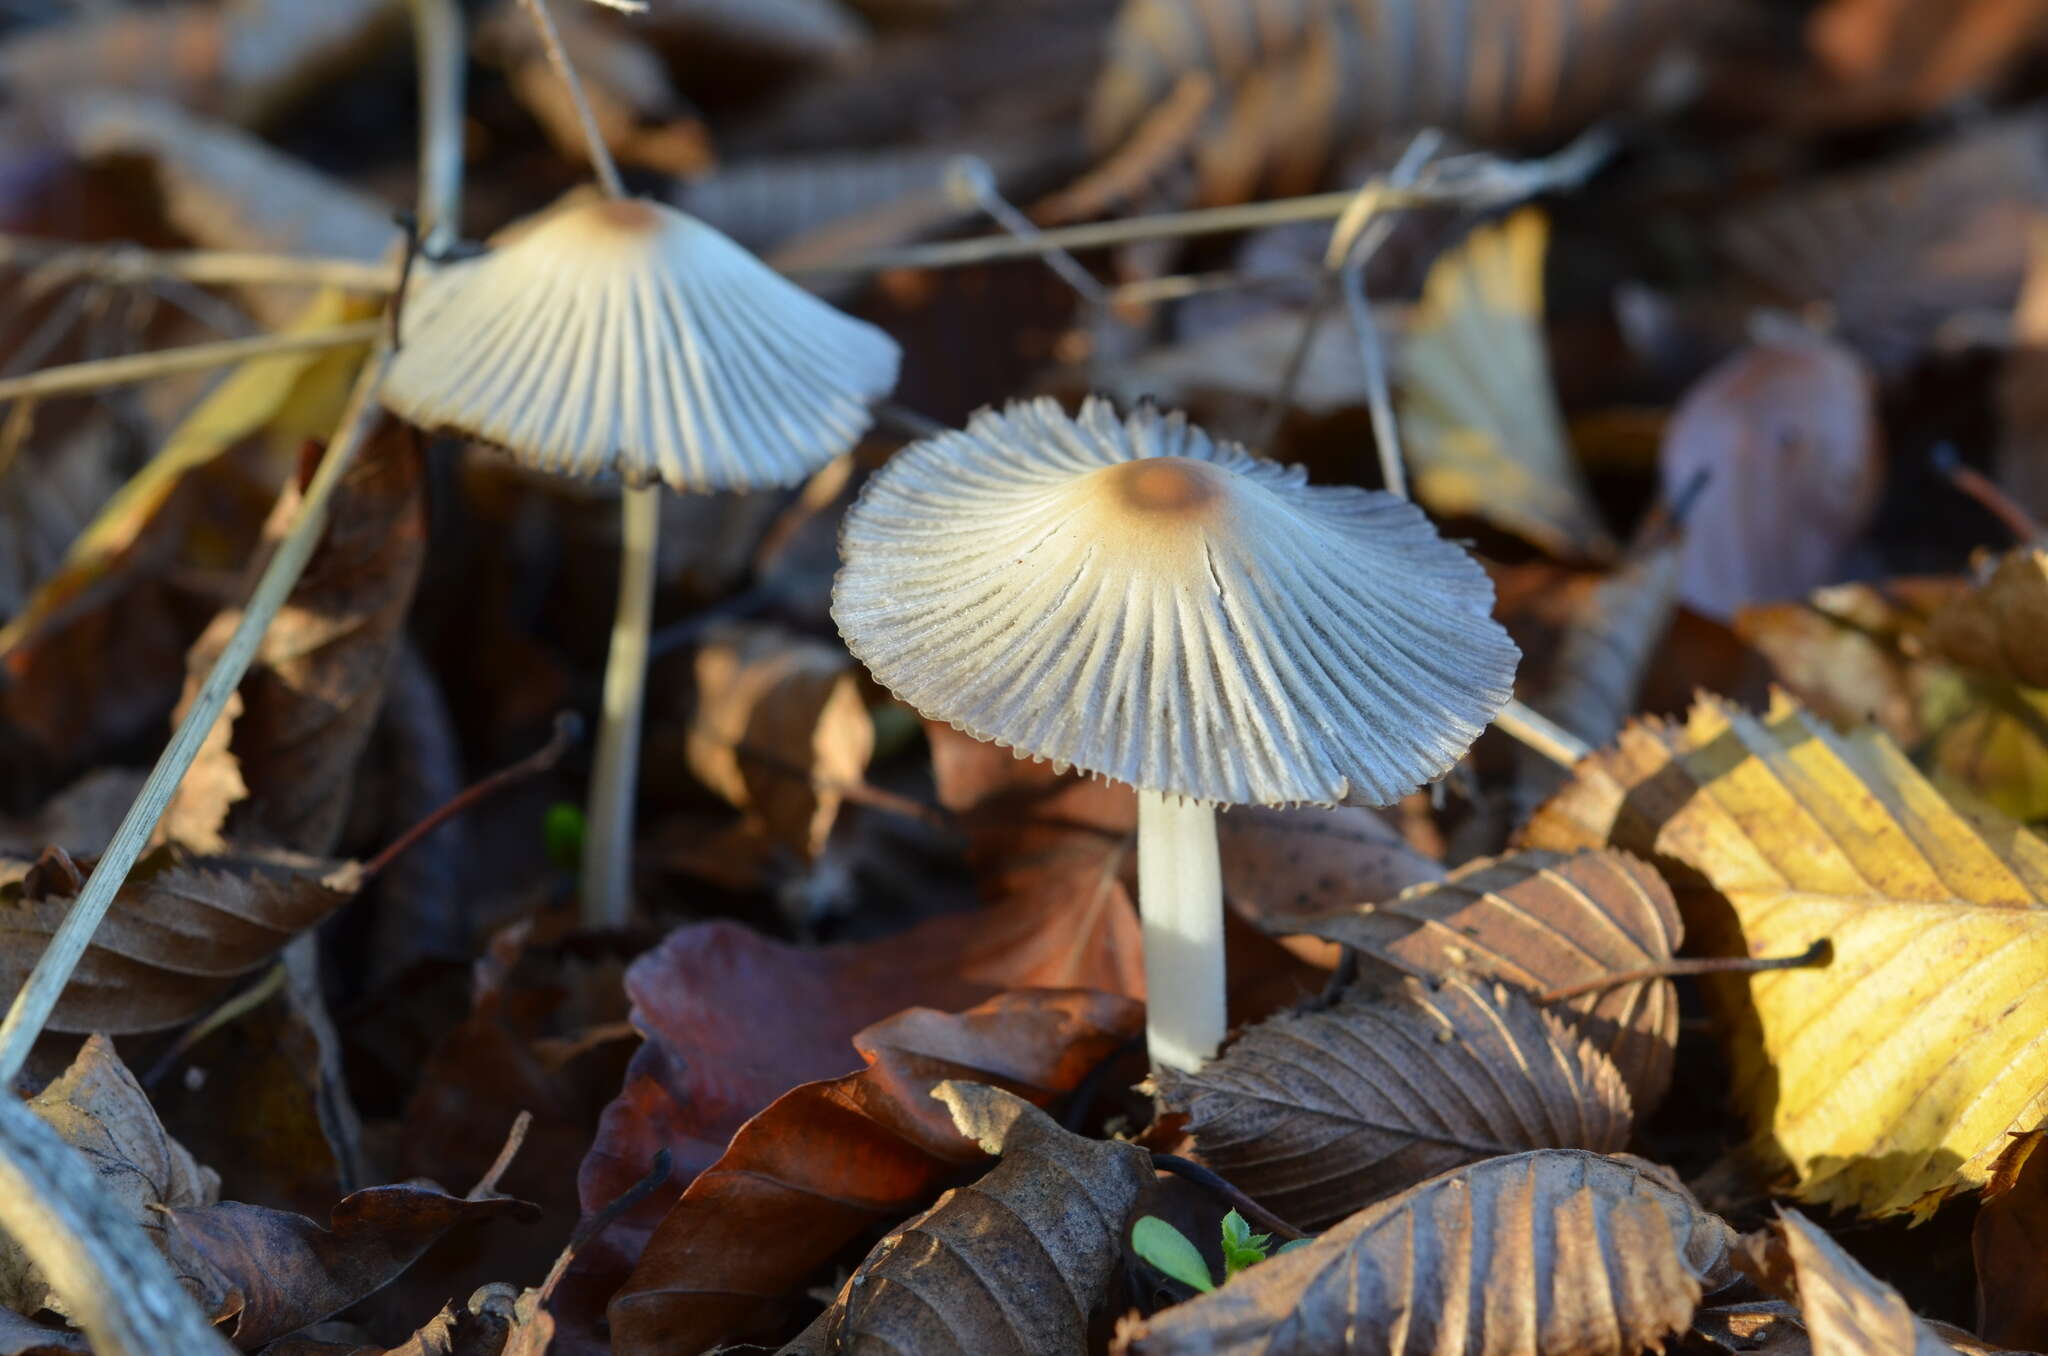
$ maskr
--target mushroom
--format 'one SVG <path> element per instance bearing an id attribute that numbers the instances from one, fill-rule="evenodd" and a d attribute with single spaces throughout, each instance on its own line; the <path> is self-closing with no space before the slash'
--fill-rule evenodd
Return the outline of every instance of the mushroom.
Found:
<path id="1" fill-rule="evenodd" d="M 1191 1070 L 1213 1055 L 1225 1035 L 1222 894 L 1213 810 L 1225 805 L 1387 804 L 1446 772 L 1509 699 L 1519 651 L 1491 615 L 1492 583 L 1468 553 L 1440 537 L 1419 509 L 1388 492 L 1308 485 L 1304 470 L 1268 461 L 1149 406 L 1120 419 L 1108 401 L 1089 399 L 1074 420 L 1046 398 L 976 415 L 964 432 L 947 432 L 904 449 L 871 479 L 845 521 L 832 612 L 850 649 L 885 687 L 928 716 L 1031 757 L 1131 784 L 1138 792 L 1138 866 L 1153 1063 Z"/>
<path id="2" fill-rule="evenodd" d="M 624 555 L 618 616 L 608 662 L 583 873 L 586 922 L 617 925 L 627 914 L 633 800 L 661 485 L 686 493 L 792 486 L 850 447 L 870 424 L 869 404 L 894 388 L 901 354 L 889 336 L 799 290 L 716 230 L 668 206 L 638 198 L 574 196 L 505 234 L 492 253 L 438 270 L 419 286 L 404 310 L 401 346 L 384 389 L 385 404 L 417 426 L 449 429 L 504 448 L 525 466 L 562 475 L 625 482 Z"/>

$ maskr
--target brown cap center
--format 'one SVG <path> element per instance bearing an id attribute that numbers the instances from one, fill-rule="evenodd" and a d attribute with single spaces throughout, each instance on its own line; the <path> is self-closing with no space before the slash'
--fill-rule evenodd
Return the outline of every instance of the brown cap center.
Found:
<path id="1" fill-rule="evenodd" d="M 1165 457 L 1130 461 L 1109 468 L 1103 473 L 1110 487 L 1126 506 L 1143 513 L 1179 516 L 1197 516 L 1225 495 L 1225 472 L 1208 463 L 1187 458 Z"/>
<path id="2" fill-rule="evenodd" d="M 592 208 L 593 219 L 605 226 L 625 234 L 641 234 L 653 232 L 659 226 L 659 215 L 653 206 L 645 202 L 631 199 L 607 199 Z"/>

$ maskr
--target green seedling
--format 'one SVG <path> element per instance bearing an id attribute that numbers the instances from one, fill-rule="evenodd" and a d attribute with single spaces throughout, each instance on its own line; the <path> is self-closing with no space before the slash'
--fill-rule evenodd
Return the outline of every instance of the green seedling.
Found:
<path id="1" fill-rule="evenodd" d="M 1158 1216 L 1146 1215 L 1138 1220 L 1132 1230 L 1132 1246 L 1142 1260 L 1167 1276 L 1203 1293 L 1217 1288 L 1199 1248 L 1173 1225 Z M 1271 1249 L 1271 1234 L 1253 1234 L 1247 1221 L 1234 1208 L 1224 1217 L 1220 1231 L 1226 1280 L 1276 1254 L 1306 1245 L 1311 1239 L 1299 1239 Z"/>
<path id="2" fill-rule="evenodd" d="M 581 808 L 573 803 L 559 802 L 548 807 L 543 824 L 543 836 L 548 859 L 559 869 L 575 871 L 581 862 L 586 828 L 586 818 Z"/>

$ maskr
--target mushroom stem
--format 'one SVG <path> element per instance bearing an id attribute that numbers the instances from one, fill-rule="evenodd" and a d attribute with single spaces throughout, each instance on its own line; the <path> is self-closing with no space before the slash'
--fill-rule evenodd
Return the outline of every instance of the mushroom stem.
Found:
<path id="1" fill-rule="evenodd" d="M 623 926 L 632 912 L 631 861 L 638 759 L 651 620 L 655 590 L 660 500 L 659 486 L 629 487 L 623 493 L 620 591 L 605 672 L 603 706 L 593 772 L 582 864 L 583 922 L 593 928 Z"/>
<path id="2" fill-rule="evenodd" d="M 1147 1040 L 1153 1065 L 1191 1072 L 1215 1056 L 1226 1032 L 1223 893 L 1213 806 L 1143 790 L 1138 793 L 1138 871 L 1147 997 Z"/>

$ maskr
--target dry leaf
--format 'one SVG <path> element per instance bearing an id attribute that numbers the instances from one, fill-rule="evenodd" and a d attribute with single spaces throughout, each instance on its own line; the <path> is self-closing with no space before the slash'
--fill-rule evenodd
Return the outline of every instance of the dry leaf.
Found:
<path id="1" fill-rule="evenodd" d="M 426 552 L 423 454 L 414 433 L 398 420 L 384 419 L 335 489 L 322 537 L 284 605 L 272 620 L 239 691 L 240 711 L 224 714 L 208 737 L 218 741 L 223 724 L 233 729 L 227 747 L 248 794 L 230 814 L 227 836 L 240 843 L 319 855 L 333 851 L 348 809 L 358 759 L 369 740 Z M 184 707 L 189 706 L 242 617 L 240 607 L 222 611 L 191 649 Z M 180 789 L 169 813 L 201 820 L 222 811 L 218 756 L 200 770 L 215 773 Z M 264 534 L 271 545 L 283 537 L 298 511 L 302 490 L 296 487 L 280 498 Z M 268 560 L 267 550 L 251 566 L 253 576 Z"/>
<path id="2" fill-rule="evenodd" d="M 1723 621 L 1748 604 L 1798 597 L 1834 579 L 1846 549 L 1864 533 L 1877 507 L 1884 477 L 1872 374 L 1854 354 L 1838 345 L 1811 339 L 1753 347 L 1724 361 L 1690 391 L 1667 428 L 1659 465 L 1665 499 L 1676 504 L 1705 476 L 1689 508 L 1681 550 L 1679 595 L 1694 610 Z"/>
<path id="3" fill-rule="evenodd" d="M 2048 519 L 2048 217 L 2038 212 L 2030 218 L 2024 284 L 2013 310 L 2011 325 L 2012 347 L 2007 350 L 1997 389 L 2000 434 L 1996 454 L 1997 482 L 2037 519 Z"/>
<path id="4" fill-rule="evenodd" d="M 147 1098 L 106 1037 L 95 1034 L 84 1045 L 67 1071 L 28 1102 L 30 1107 L 93 1166 L 103 1188 L 167 1256 L 180 1277 L 195 1276 L 194 1260 L 180 1250 L 176 1239 L 168 1235 L 160 1208 L 209 1206 L 219 1197 L 219 1175 L 197 1163 L 186 1149 L 165 1132 Z M 66 1308 L 48 1281 L 11 1240 L 0 1240 L 0 1306 L 31 1315 L 46 1308 L 63 1314 Z"/>
<path id="5" fill-rule="evenodd" d="M 1216 819 L 1225 892 L 1232 906 L 1274 932 L 1290 931 L 1291 921 L 1364 902 L 1389 900 L 1410 886 L 1443 878 L 1443 865 L 1408 846 L 1398 830 L 1377 812 L 1360 807 L 1282 809 L 1271 807 L 1233 807 Z"/>
<path id="6" fill-rule="evenodd" d="M 1505 985 L 1454 976 L 1433 986 L 1411 979 L 1383 994 L 1356 992 L 1322 1011 L 1277 1016 L 1240 1034 L 1220 1057 L 1190 1075 L 1163 1068 L 1154 1075 L 1163 1109 L 1185 1115 L 1199 1157 L 1236 1186 L 1301 1229 L 1321 1229 L 1422 1179 L 1483 1158 L 1535 1148 L 1580 1148 L 1609 1153 L 1626 1147 L 1633 1123 L 1629 1093 L 1612 1061 L 1572 1029 Z"/>
<path id="7" fill-rule="evenodd" d="M 1355 949 L 1409 974 L 1446 975 L 1465 971 L 1538 994 L 1656 965 L 1671 959 L 1683 934 L 1670 890 L 1652 868 L 1622 853 L 1524 853 L 1466 864 L 1438 884 L 1417 887 L 1394 900 L 1297 924 L 1301 930 Z M 1652 978 L 1613 986 L 1561 1002 L 1552 1009 L 1613 1060 L 1628 1086 L 1637 1114 L 1646 1116 L 1661 1100 L 1670 1080 L 1678 1017 L 1676 994 L 1668 980 Z"/>
<path id="8" fill-rule="evenodd" d="M 949 1110 L 958 1132 L 1001 1160 L 980 1182 L 948 1192 L 934 1207 L 882 1240 L 854 1274 L 822 1322 L 829 1349 L 853 1356 L 883 1356 L 897 1352 L 969 1351 L 994 1356 L 1083 1356 L 1123 1259 L 1126 1222 L 1153 1182 L 1151 1156 L 1133 1144 L 1082 1139 L 1015 1094 L 975 1083 L 944 1082 L 931 1094 Z"/>
<path id="9" fill-rule="evenodd" d="M 202 1012 L 238 978 L 270 960 L 295 936 L 322 921 L 353 896 L 358 884 L 354 869 L 299 858 L 194 858 L 173 847 L 147 853 L 125 881 L 48 1022 L 49 1031 L 130 1033 L 177 1025 Z M 18 988 L 74 902 L 76 885 L 37 871 L 31 863 L 0 860 L 0 987 Z"/>
<path id="10" fill-rule="evenodd" d="M 1210 77 L 1219 93 L 1192 142 L 1202 199 L 1212 204 L 1308 192 L 1329 164 L 1387 134 L 1428 126 L 1485 142 L 1552 140 L 1624 105 L 1682 30 L 1691 7 L 1668 0 L 1622 7 L 1582 0 L 1532 0 L 1522 5 L 1470 10 L 1418 0 L 1321 0 L 1275 10 L 1254 0 L 1124 0 L 1088 113 L 1089 140 L 1098 153 L 1110 152 L 1141 134 L 1149 118 L 1191 74 Z"/>
<path id="11" fill-rule="evenodd" d="M 1420 306 L 1398 351 L 1400 373 L 1399 414 L 1417 497 L 1440 514 L 1481 516 L 1559 556 L 1606 556 L 1614 550 L 1573 455 L 1552 387 L 1543 324 L 1543 266 L 1549 234 L 1548 221 L 1538 209 L 1524 208 L 1497 226 L 1483 226 L 1431 268 Z"/>
<path id="12" fill-rule="evenodd" d="M 2035 1130 L 2015 1137 L 1995 1167 L 1973 1227 L 1972 1244 L 1977 1290 L 1977 1327 L 1993 1345 L 2038 1351 L 2048 1348 L 2048 1155 L 2039 1151 L 2048 1131 Z"/>
<path id="13" fill-rule="evenodd" d="M 844 1077 L 793 1089 L 741 1129 L 718 1162 L 697 1177 L 661 1223 L 611 1310 L 620 1355 L 703 1349 L 747 1332 L 832 1255 L 866 1229 L 917 1208 L 953 1169 L 976 1156 L 929 1094 L 947 1078 L 997 1084 L 1042 1106 L 1067 1092 L 1142 1033 L 1142 1010 L 1126 1000 L 1081 991 L 1004 994 L 958 1016 L 913 1008 L 861 1032 L 852 1042 L 869 1067 Z"/>
<path id="14" fill-rule="evenodd" d="M 2031 227 L 2048 196 L 2048 124 L 2033 114 L 1994 121 L 1895 160 L 1791 188 L 1779 196 L 1734 210 L 1719 229 L 1721 244 L 1737 266 L 1783 305 L 1812 308 L 1832 319 L 1834 332 L 1886 374 L 1899 372 L 1924 354 L 1943 321 L 1974 308 L 2004 313 L 2011 305 L 2027 268 Z"/>
<path id="15" fill-rule="evenodd" d="M 1688 1326 L 1701 1295 L 1723 1280 L 1732 1232 L 1701 1209 L 1667 1170 L 1629 1158 L 1550 1149 L 1492 1159 L 1431 1180 L 1350 1218 L 1309 1245 L 1263 1262 L 1211 1293 L 1122 1329 L 1116 1348 L 1120 1356 L 1316 1356 L 1418 1351 L 1467 1356 L 1631 1356 Z"/>
<path id="16" fill-rule="evenodd" d="M 1709 980 L 1733 1054 L 1735 1097 L 1750 1119 L 1763 1160 L 1786 1169 L 1797 1198 L 1881 1214 L 1930 1212 L 1945 1196 L 1983 1184 L 2010 1131 L 2034 1127 L 2043 1115 L 2048 1053 L 2033 1037 L 2048 1016 L 2048 994 L 2036 982 L 2048 960 L 2048 845 L 1991 811 L 1948 803 L 1880 733 L 1838 735 L 1781 694 L 1761 718 L 1704 697 L 1684 723 L 1643 719 L 1581 765 L 1575 783 L 1542 809 L 1525 834 L 1530 843 L 1565 848 L 1605 843 L 1655 856 L 1677 879 L 1690 930 L 1706 955 L 1788 956 L 1826 938 L 1833 958 L 1825 967 Z"/>
<path id="17" fill-rule="evenodd" d="M 1813 1356 L 1950 1356 L 1955 1349 L 1915 1316 L 1898 1292 L 1875 1277 L 1821 1229 L 1795 1210 L 1781 1210 L 1779 1219 L 1765 1234 L 1746 1237 L 1736 1255 L 1744 1270 L 1774 1294 L 1798 1304 Z"/>
<path id="18" fill-rule="evenodd" d="M 390 1185 L 355 1192 L 335 1205 L 327 1228 L 302 1215 L 237 1202 L 166 1211 L 173 1233 L 210 1266 L 210 1311 L 241 1347 L 252 1348 L 330 1316 L 390 1283 L 448 1231 L 462 1224 L 531 1220 L 538 1212 L 525 1202 L 503 1197 L 472 1199 L 453 1196 L 429 1185 Z"/>
<path id="19" fill-rule="evenodd" d="M 2022 548 L 2003 556 L 1977 587 L 1934 615 L 1928 637 L 1934 647 L 1951 661 L 1970 669 L 2038 688 L 2048 688 L 2048 647 L 2042 644 L 2048 633 L 2048 549 Z"/>
<path id="20" fill-rule="evenodd" d="M 1828 100 L 1850 103 L 1874 117 L 1904 117 L 1932 111 L 1966 94 L 1980 91 L 2023 57 L 2048 25 L 2048 5 L 2041 0 L 1828 0 L 1806 20 L 1809 45 L 1829 76 Z"/>
<path id="21" fill-rule="evenodd" d="M 770 626 L 732 624 L 708 632 L 695 657 L 696 699 L 686 746 L 691 772 L 735 807 L 747 811 L 767 834 L 811 860 L 823 850 L 848 788 L 863 784 L 874 747 L 874 732 L 855 667 L 843 646 L 823 644 Z"/>

